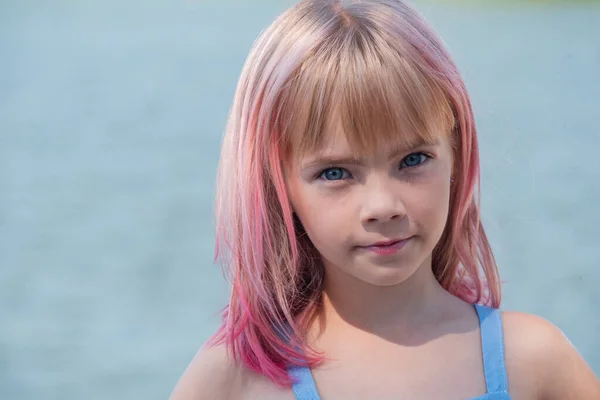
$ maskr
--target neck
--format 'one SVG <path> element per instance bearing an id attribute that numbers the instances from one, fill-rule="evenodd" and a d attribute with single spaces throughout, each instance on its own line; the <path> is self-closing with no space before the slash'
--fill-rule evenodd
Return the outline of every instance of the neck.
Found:
<path id="1" fill-rule="evenodd" d="M 376 286 L 357 279 L 335 268 L 327 268 L 323 291 L 323 299 L 319 317 L 319 336 L 327 331 L 343 332 L 362 331 L 382 337 L 394 337 L 394 341 L 407 341 L 425 329 L 429 329 L 439 322 L 450 304 L 455 304 L 455 298 L 440 286 L 433 274 L 430 259 L 404 282 L 393 286 Z"/>

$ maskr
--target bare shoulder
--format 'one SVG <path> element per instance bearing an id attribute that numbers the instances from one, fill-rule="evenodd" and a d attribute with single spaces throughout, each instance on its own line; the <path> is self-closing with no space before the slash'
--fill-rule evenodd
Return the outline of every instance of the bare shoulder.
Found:
<path id="1" fill-rule="evenodd" d="M 280 388 L 263 376 L 251 371 L 240 363 L 235 361 L 225 345 L 210 346 L 204 345 L 197 353 L 179 380 L 171 395 L 170 400 L 255 400 L 288 399 L 289 393 L 284 389 Z"/>
<path id="2" fill-rule="evenodd" d="M 509 389 L 514 398 L 541 399 L 545 400 L 562 399 L 585 400 L 595 398 L 600 399 L 600 383 L 589 366 L 561 330 L 550 322 L 538 316 L 517 312 L 507 311 L 502 313 L 505 342 L 505 354 L 509 384 Z"/>
<path id="3" fill-rule="evenodd" d="M 239 374 L 239 369 L 228 353 L 226 346 L 220 345 L 212 347 L 205 344 L 195 356 L 179 380 L 169 400 L 185 400 L 234 399 L 236 390 L 235 383 Z"/>

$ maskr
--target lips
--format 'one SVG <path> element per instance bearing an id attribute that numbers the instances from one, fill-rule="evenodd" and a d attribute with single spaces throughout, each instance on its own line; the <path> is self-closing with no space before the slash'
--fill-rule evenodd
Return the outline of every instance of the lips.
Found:
<path id="1" fill-rule="evenodd" d="M 411 237 L 403 239 L 376 242 L 370 245 L 364 246 L 360 247 L 380 256 L 389 256 L 394 254 L 401 250 L 407 243 L 411 238 Z"/>
<path id="2" fill-rule="evenodd" d="M 401 238 L 392 240 L 385 241 L 381 241 L 366 245 L 360 247 L 384 247 L 393 245 L 398 243 L 399 242 L 408 240 L 409 238 Z"/>
<path id="3" fill-rule="evenodd" d="M 367 247 L 376 246 L 389 246 L 395 244 L 404 239 L 394 239 L 396 240 L 385 241 L 373 243 L 369 245 L 365 246 Z"/>

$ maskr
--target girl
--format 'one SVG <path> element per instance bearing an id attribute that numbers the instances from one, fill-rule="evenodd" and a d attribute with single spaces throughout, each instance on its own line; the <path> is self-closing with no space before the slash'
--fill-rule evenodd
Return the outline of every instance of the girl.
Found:
<path id="1" fill-rule="evenodd" d="M 497 268 L 480 219 L 478 199 L 479 167 L 477 138 L 470 101 L 458 70 L 438 37 L 415 10 L 400 0 L 305 0 L 283 14 L 261 36 L 252 49 L 239 82 L 223 144 L 217 194 L 217 253 L 233 285 L 221 328 L 201 350 L 175 388 L 172 400 L 277 399 L 301 400 L 376 399 L 600 399 L 600 384 L 591 370 L 557 328 L 540 318 L 519 313 L 499 312 L 501 293 Z"/>

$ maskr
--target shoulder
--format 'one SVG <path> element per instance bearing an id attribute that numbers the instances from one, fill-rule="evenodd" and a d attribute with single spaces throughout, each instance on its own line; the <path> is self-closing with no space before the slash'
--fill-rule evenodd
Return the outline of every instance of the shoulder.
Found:
<path id="1" fill-rule="evenodd" d="M 212 400 L 216 399 L 223 400 L 287 399 L 285 390 L 280 388 L 266 378 L 250 370 L 240 363 L 235 361 L 225 345 L 210 346 L 205 344 L 197 353 L 179 380 L 171 395 L 170 400 Z"/>
<path id="2" fill-rule="evenodd" d="M 205 344 L 197 353 L 181 377 L 171 395 L 170 400 L 188 400 L 231 399 L 235 397 L 236 385 L 237 378 L 239 374 L 239 368 L 228 353 L 226 346 L 222 345 L 214 346 L 210 346 Z"/>
<path id="3" fill-rule="evenodd" d="M 537 316 L 519 312 L 505 311 L 501 312 L 504 328 L 505 355 L 509 384 L 509 391 L 519 397 L 549 400 L 556 399 L 582 399 L 600 398 L 600 383 L 589 366 L 561 330 L 549 321 Z"/>

